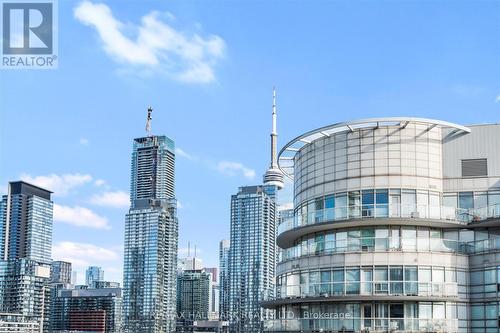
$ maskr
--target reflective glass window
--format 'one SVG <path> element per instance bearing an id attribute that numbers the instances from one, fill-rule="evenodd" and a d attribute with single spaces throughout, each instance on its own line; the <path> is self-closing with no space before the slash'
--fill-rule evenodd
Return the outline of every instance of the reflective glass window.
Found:
<path id="1" fill-rule="evenodd" d="M 460 192 L 459 194 L 458 207 L 462 209 L 470 209 L 474 207 L 473 198 L 473 192 Z"/>

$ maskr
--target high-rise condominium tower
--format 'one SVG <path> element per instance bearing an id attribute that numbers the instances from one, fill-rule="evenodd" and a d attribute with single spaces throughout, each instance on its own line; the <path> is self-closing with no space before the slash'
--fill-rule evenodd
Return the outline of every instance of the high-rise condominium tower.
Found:
<path id="1" fill-rule="evenodd" d="M 131 179 L 131 206 L 125 222 L 124 285 L 123 291 L 124 305 L 124 323 L 126 332 L 174 332 L 176 316 L 176 281 L 178 238 L 178 223 L 176 213 L 176 203 L 174 195 L 174 167 L 175 161 L 174 142 L 166 136 L 149 136 L 135 139 L 133 143 Z"/>
<path id="2" fill-rule="evenodd" d="M 4 260 L 25 258 L 46 264 L 51 264 L 52 229 L 53 221 L 53 204 L 51 200 L 51 192 L 41 188 L 22 181 L 9 182 L 8 194 L 3 197 L 1 207 L 1 214 L 2 222 L 0 226 L 1 235 L 0 240 L 0 253 Z"/>
<path id="3" fill-rule="evenodd" d="M 104 271 L 101 267 L 97 266 L 89 266 L 86 271 L 86 285 L 90 287 L 92 286 L 94 281 L 103 281 L 104 279 Z"/>
<path id="4" fill-rule="evenodd" d="M 219 246 L 219 297 L 219 316 L 221 320 L 228 320 L 229 310 L 229 246 L 229 240 L 225 239 L 220 241 Z"/>
<path id="5" fill-rule="evenodd" d="M 1 328 L 15 331 L 14 327 L 22 327 L 23 332 L 31 332 L 31 330 L 38 330 L 44 325 L 48 324 L 48 314 L 49 304 L 48 300 L 49 290 L 52 236 L 53 206 L 51 199 L 51 192 L 22 181 L 9 182 L 7 195 L 3 196 L 0 206 L 0 251 L 1 255 L 0 266 L 0 322 L 5 323 Z"/>
<path id="6" fill-rule="evenodd" d="M 277 318 L 266 322 L 264 332 L 444 332 L 451 333 L 500 332 L 499 320 L 500 300 L 499 286 L 500 276 L 500 124 L 464 126 L 437 120 L 403 117 L 366 119 L 329 125 L 300 135 L 281 150 L 279 157 L 279 168 L 294 181 L 294 214 L 278 226 L 277 245 L 282 249 L 277 268 L 277 285 L 275 297 L 262 303 L 265 307 L 275 309 Z"/>
<path id="7" fill-rule="evenodd" d="M 263 320 L 272 318 L 273 312 L 261 307 L 261 303 L 274 288 L 275 282 L 276 249 L 277 191 L 283 187 L 283 175 L 278 168 L 276 150 L 277 141 L 275 92 L 273 92 L 271 147 L 271 165 L 263 177 L 264 185 L 241 187 L 237 193 L 231 197 L 231 216 L 229 262 L 229 319 L 231 332 L 252 333 L 262 332 L 262 326 Z"/>

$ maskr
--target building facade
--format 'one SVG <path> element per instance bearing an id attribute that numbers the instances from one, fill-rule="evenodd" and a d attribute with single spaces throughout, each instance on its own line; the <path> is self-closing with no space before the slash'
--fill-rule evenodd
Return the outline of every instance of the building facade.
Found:
<path id="1" fill-rule="evenodd" d="M 53 261 L 51 265 L 51 283 L 56 283 L 71 284 L 72 282 L 72 265 L 70 262 L 60 261 Z"/>
<path id="2" fill-rule="evenodd" d="M 209 318 L 214 319 L 219 319 L 219 315 L 220 299 L 219 300 L 220 293 L 219 278 L 218 267 L 204 267 L 204 271 L 211 274 L 212 290 L 210 300 L 210 307 L 209 305 L 210 311 Z"/>
<path id="3" fill-rule="evenodd" d="M 44 264 L 50 265 L 51 261 L 52 234 L 53 216 L 53 204 L 51 200 L 51 192 L 31 184 L 21 181 L 10 182 L 8 186 L 8 194 L 3 196 L 0 207 L 1 221 L 0 254 L 4 260 L 26 258 Z"/>
<path id="4" fill-rule="evenodd" d="M 219 311 L 219 319 L 227 321 L 229 316 L 229 274 L 229 240 L 221 240 L 219 244 Z"/>
<path id="5" fill-rule="evenodd" d="M 276 319 L 266 321 L 265 332 L 500 332 L 499 323 L 500 237 L 500 124 L 466 127 L 441 121 L 400 117 L 362 120 L 331 125 L 309 132 L 294 139 L 280 151 L 279 167 L 294 183 L 294 216 L 278 225 L 277 244 L 281 248 L 277 270 L 276 293 L 263 302 L 263 306 L 276 311 Z"/>
<path id="6" fill-rule="evenodd" d="M 2 259 L 0 263 L 0 312 L 5 319 L 5 326 L 12 330 L 16 327 L 27 328 L 36 326 L 48 328 L 50 304 L 50 284 L 53 207 L 50 191 L 22 181 L 9 182 L 7 195 L 3 196 L 0 208 L 0 252 Z"/>
<path id="7" fill-rule="evenodd" d="M 122 294 L 120 288 L 103 288 L 99 289 L 60 289 L 53 303 L 51 328 L 51 332 L 55 333 L 64 332 L 96 332 L 117 333 L 122 332 Z"/>
<path id="8" fill-rule="evenodd" d="M 203 320 L 206 321 L 210 319 L 211 308 L 212 278 L 211 274 L 202 269 L 188 269 L 177 276 L 177 311 L 178 317 L 177 332 L 192 332 L 193 330 L 192 326 L 197 321 Z"/>
<path id="9" fill-rule="evenodd" d="M 246 186 L 239 189 L 238 193 L 231 198 L 231 223 L 229 261 L 229 319 L 231 332 L 252 333 L 262 332 L 262 320 L 272 318 L 272 310 L 261 308 L 261 303 L 266 292 L 273 289 L 274 283 L 276 258 L 275 243 L 276 205 L 274 199 L 266 193 L 266 186 Z"/>
<path id="10" fill-rule="evenodd" d="M 103 281 L 104 279 L 104 271 L 101 267 L 95 266 L 89 266 L 86 270 L 86 285 L 91 287 L 94 281 Z"/>
<path id="11" fill-rule="evenodd" d="M 125 222 L 124 277 L 124 323 L 126 332 L 175 332 L 176 318 L 176 288 L 178 233 L 178 225 L 174 192 L 174 179 L 175 149 L 174 142 L 165 136 L 149 136 L 134 140 L 132 157 L 131 184 L 131 206 Z"/>

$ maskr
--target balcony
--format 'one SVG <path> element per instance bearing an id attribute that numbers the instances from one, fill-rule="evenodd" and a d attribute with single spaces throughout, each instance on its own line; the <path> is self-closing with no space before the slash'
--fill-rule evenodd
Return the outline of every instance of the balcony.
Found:
<path id="1" fill-rule="evenodd" d="M 310 298 L 314 297 L 318 298 L 343 297 L 343 296 L 350 297 L 358 296 L 362 297 L 373 296 L 379 297 L 384 296 L 388 297 L 390 296 L 397 297 L 401 296 L 406 297 L 441 298 L 448 298 L 453 299 L 458 298 L 458 284 L 455 282 L 429 282 L 407 281 L 367 281 L 363 282 L 357 281 L 349 281 L 347 282 L 336 282 L 314 283 L 280 286 L 276 286 L 276 294 L 272 290 L 268 293 L 264 293 L 264 301 L 273 301 L 294 298 Z"/>
<path id="2" fill-rule="evenodd" d="M 458 319 L 439 319 L 409 318 L 351 317 L 347 316 L 342 318 L 312 319 L 284 319 L 268 320 L 264 322 L 264 332 L 359 332 L 364 333 L 401 332 L 444 332 L 451 333 L 458 332 Z"/>
<path id="3" fill-rule="evenodd" d="M 316 242 L 311 244 L 294 246 L 287 249 L 281 249 L 278 255 L 278 263 L 305 257 L 348 253 L 371 252 L 437 252 L 467 255 L 499 251 L 500 249 L 500 237 L 486 239 L 477 241 L 463 242 L 455 240 L 438 238 L 432 238 L 422 239 L 418 238 L 390 237 L 381 238 L 371 237 L 362 237 L 360 238 L 353 238 L 331 241 Z"/>
<path id="4" fill-rule="evenodd" d="M 385 204 L 378 204 L 374 205 L 362 205 L 346 206 L 324 209 L 305 214 L 297 214 L 292 218 L 284 220 L 278 227 L 278 235 L 290 230 L 300 227 L 329 222 L 338 222 L 356 219 L 382 218 L 387 219 L 395 218 L 414 219 L 426 219 L 439 220 L 452 223 L 457 224 L 457 227 L 463 227 L 469 224 L 493 218 L 500 218 L 500 204 L 492 205 L 487 207 L 476 209 L 464 209 L 445 206 L 417 205 Z"/>

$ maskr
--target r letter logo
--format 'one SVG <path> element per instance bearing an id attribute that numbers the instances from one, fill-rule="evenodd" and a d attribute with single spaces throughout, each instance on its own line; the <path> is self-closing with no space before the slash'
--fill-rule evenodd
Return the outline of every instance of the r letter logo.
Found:
<path id="1" fill-rule="evenodd" d="M 57 46 L 55 5 L 52 1 L 34 2 L 11 1 L 2 3 L 2 68 L 19 69 L 44 68 L 57 68 Z"/>

